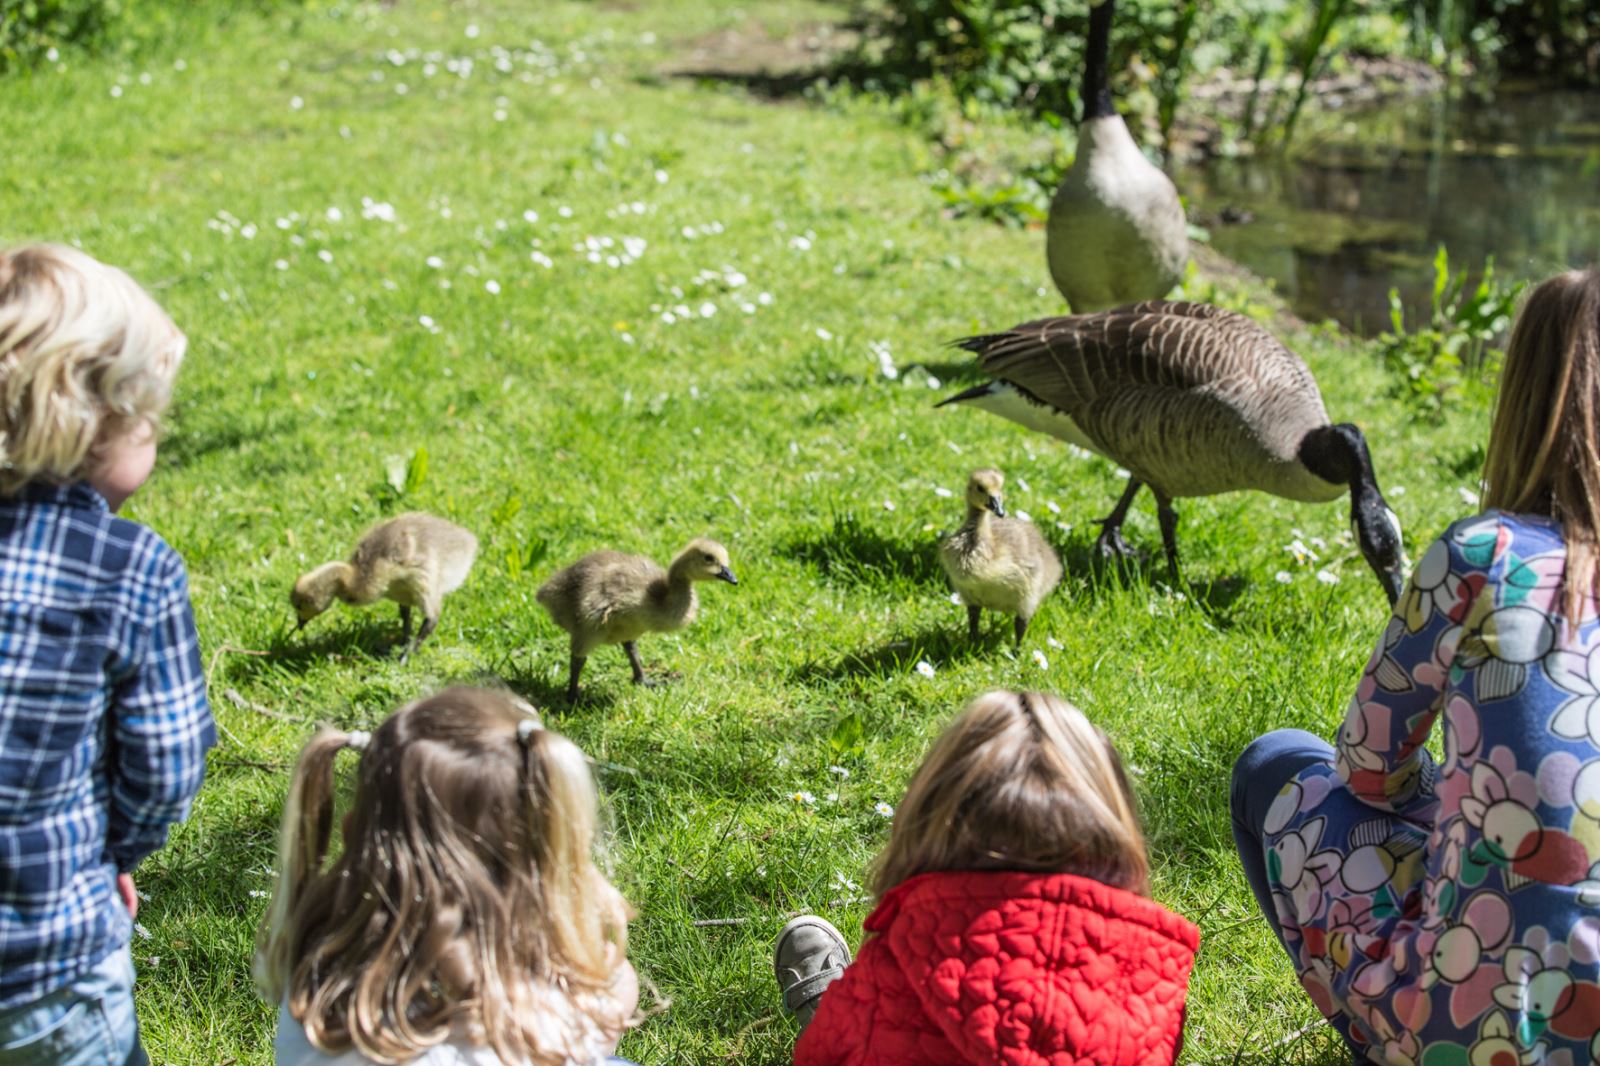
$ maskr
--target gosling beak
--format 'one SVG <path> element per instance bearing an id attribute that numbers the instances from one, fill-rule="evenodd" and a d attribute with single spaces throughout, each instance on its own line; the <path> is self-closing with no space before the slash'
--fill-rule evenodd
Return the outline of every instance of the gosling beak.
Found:
<path id="1" fill-rule="evenodd" d="M 732 585 L 738 586 L 738 580 L 730 569 L 724 566 L 718 572 L 715 577 Z"/>
<path id="2" fill-rule="evenodd" d="M 996 496 L 989 496 L 987 500 L 987 508 L 998 517 L 1006 517 L 1006 513 L 1000 498 Z"/>

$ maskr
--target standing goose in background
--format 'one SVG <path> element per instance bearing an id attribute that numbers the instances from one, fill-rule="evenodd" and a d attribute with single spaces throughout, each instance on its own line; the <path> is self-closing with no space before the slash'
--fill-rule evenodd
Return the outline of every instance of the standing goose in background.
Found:
<path id="1" fill-rule="evenodd" d="M 1077 314 L 1165 296 L 1181 280 L 1188 257 L 1187 222 L 1176 190 L 1169 178 L 1145 158 L 1112 103 L 1109 85 L 1109 47 L 1115 0 L 1105 0 L 1091 8 L 1082 97 L 1083 112 L 1075 160 L 1050 203 L 1045 247 L 1053 282 Z"/>
<path id="2" fill-rule="evenodd" d="M 1304 362 L 1252 319 L 1205 304 L 1153 301 L 1096 313 L 1043 319 L 956 343 L 978 355 L 978 367 L 993 379 L 940 402 L 969 404 L 1105 456 L 1131 472 L 1127 488 L 1103 524 L 1097 547 L 1107 554 L 1128 554 L 1119 530 L 1141 485 L 1149 484 L 1157 498 L 1164 548 L 1176 579 L 1178 564 L 1174 499 L 1252 489 L 1295 500 L 1321 503 L 1348 491 L 1356 541 L 1393 605 L 1403 588 L 1405 559 L 1399 523 L 1379 490 L 1364 437 L 1354 424 L 1330 425 L 1317 384 Z"/>

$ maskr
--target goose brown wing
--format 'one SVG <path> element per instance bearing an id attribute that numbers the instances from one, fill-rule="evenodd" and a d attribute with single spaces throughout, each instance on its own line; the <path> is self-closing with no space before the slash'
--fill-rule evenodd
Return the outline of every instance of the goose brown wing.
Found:
<path id="1" fill-rule="evenodd" d="M 1002 332 L 959 342 L 978 355 L 981 370 L 1067 415 L 1107 455 L 1172 493 L 1188 495 L 1205 485 L 1243 487 L 1260 463 L 1291 463 L 1305 431 L 1328 422 L 1317 386 L 1305 364 L 1265 329 L 1247 317 L 1206 304 L 1152 301 L 1090 314 L 1035 320 Z"/>

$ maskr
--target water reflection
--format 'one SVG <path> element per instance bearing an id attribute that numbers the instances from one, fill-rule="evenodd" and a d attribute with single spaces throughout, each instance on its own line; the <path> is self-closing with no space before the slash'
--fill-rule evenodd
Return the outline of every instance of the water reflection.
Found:
<path id="1" fill-rule="evenodd" d="M 1360 332 L 1374 333 L 1388 327 L 1388 289 L 1398 286 L 1410 315 L 1428 306 L 1434 251 L 1443 242 L 1454 264 L 1476 266 L 1492 253 L 1501 272 L 1528 279 L 1600 260 L 1600 92 L 1503 93 L 1493 100 L 1436 97 L 1353 117 L 1295 159 L 1218 159 L 1180 173 L 1179 182 L 1196 216 L 1210 228 L 1218 250 L 1275 281 L 1303 318 L 1333 318 Z"/>

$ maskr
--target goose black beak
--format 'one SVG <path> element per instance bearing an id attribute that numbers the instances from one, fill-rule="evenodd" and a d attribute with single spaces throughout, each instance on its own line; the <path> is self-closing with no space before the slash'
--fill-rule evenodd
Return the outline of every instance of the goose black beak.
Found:
<path id="1" fill-rule="evenodd" d="M 987 501 L 986 505 L 989 510 L 998 517 L 1006 518 L 1006 512 L 1000 499 L 994 496 L 990 496 Z"/>
<path id="2" fill-rule="evenodd" d="M 724 581 L 732 585 L 738 586 L 738 580 L 730 569 L 723 566 L 715 576 L 719 580 Z"/>
<path id="3" fill-rule="evenodd" d="M 1389 602 L 1391 609 L 1395 606 L 1404 591 L 1406 582 L 1406 576 L 1403 569 L 1388 569 L 1379 573 L 1379 578 Z"/>

